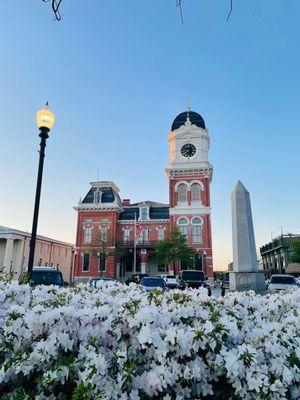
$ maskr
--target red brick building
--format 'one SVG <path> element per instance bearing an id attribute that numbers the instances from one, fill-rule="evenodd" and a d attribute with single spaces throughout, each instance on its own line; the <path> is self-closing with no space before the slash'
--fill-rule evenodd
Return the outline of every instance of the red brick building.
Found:
<path id="1" fill-rule="evenodd" d="M 170 161 L 166 172 L 169 184 L 169 204 L 164 204 L 151 201 L 147 201 L 131 204 L 129 199 L 121 199 L 118 188 L 113 182 L 107 181 L 92 182 L 88 193 L 75 209 L 78 213 L 74 274 L 75 280 L 82 280 L 102 275 L 116 277 L 122 280 L 135 271 L 145 272 L 152 275 L 165 272 L 170 267 L 158 266 L 151 256 L 155 247 L 159 240 L 163 240 L 170 231 L 177 228 L 186 236 L 189 246 L 195 249 L 194 269 L 203 270 L 207 276 L 213 277 L 212 247 L 210 210 L 210 184 L 212 177 L 212 166 L 208 159 L 210 143 L 209 134 L 203 119 L 198 113 L 188 110 L 176 116 L 169 134 L 169 143 Z M 178 265 L 175 271 L 169 271 L 177 274 L 182 266 Z M 100 241 L 103 245 L 96 244 Z M 106 254 L 105 258 L 100 254 Z M 134 263 L 134 253 L 136 257 Z"/>

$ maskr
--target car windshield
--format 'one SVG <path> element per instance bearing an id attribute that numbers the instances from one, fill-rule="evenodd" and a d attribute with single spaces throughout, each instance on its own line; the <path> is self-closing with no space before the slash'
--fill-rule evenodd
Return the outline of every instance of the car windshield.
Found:
<path id="1" fill-rule="evenodd" d="M 227 274 L 224 274 L 222 280 L 225 282 L 229 282 L 229 273 L 225 273 Z"/>
<path id="2" fill-rule="evenodd" d="M 142 281 L 142 285 L 146 287 L 164 287 L 166 286 L 165 281 L 161 278 L 144 278 Z"/>
<path id="3" fill-rule="evenodd" d="M 49 285 L 53 284 L 54 285 L 61 285 L 63 282 L 61 274 L 59 271 L 32 271 L 31 278 L 33 284 L 38 285 L 38 284 Z"/>
<path id="4" fill-rule="evenodd" d="M 204 281 L 204 273 L 201 271 L 183 271 L 182 274 L 182 279 L 185 280 L 191 280 Z"/>
<path id="5" fill-rule="evenodd" d="M 173 275 L 167 275 L 166 278 L 169 279 L 175 279 L 177 278 Z"/>
<path id="6" fill-rule="evenodd" d="M 275 284 L 295 284 L 295 280 L 294 277 L 290 276 L 272 276 L 271 279 L 270 283 Z"/>

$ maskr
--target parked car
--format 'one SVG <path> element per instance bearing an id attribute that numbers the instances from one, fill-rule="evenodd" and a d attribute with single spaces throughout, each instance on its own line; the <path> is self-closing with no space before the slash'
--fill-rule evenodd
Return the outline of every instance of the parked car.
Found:
<path id="1" fill-rule="evenodd" d="M 179 288 L 184 289 L 189 287 L 192 288 L 197 288 L 204 287 L 208 289 L 209 295 L 211 295 L 211 289 L 207 282 L 207 279 L 204 274 L 203 271 L 191 270 L 182 270 L 179 275 L 178 282 Z"/>
<path id="2" fill-rule="evenodd" d="M 70 283 L 64 281 L 63 278 L 61 271 L 57 269 L 50 267 L 38 266 L 40 267 L 33 267 L 32 273 L 31 276 L 31 284 L 32 286 L 41 285 L 47 285 L 68 286 L 69 284 Z"/>
<path id="3" fill-rule="evenodd" d="M 160 277 L 145 277 L 141 280 L 141 284 L 143 288 L 147 291 L 151 291 L 156 289 L 161 288 L 165 290 L 168 288 L 164 279 Z"/>
<path id="4" fill-rule="evenodd" d="M 173 288 L 173 289 L 178 287 L 178 283 L 176 277 L 173 275 L 157 275 L 157 277 L 159 277 L 163 278 L 168 288 Z"/>
<path id="5" fill-rule="evenodd" d="M 95 288 L 97 287 L 97 283 L 100 281 L 115 281 L 115 279 L 111 277 L 103 277 L 105 276 L 101 277 L 91 278 L 89 281 L 90 286 L 93 286 L 91 287 Z"/>
<path id="6" fill-rule="evenodd" d="M 137 273 L 135 274 L 134 274 L 128 278 L 125 282 L 126 285 L 127 283 L 127 285 L 131 283 L 133 283 L 140 284 L 142 279 L 145 277 L 148 277 L 148 274 L 142 273 Z"/>
<path id="7" fill-rule="evenodd" d="M 291 275 L 283 274 L 274 274 L 276 275 L 272 275 L 270 280 L 269 287 L 269 291 L 277 291 L 285 289 L 293 288 L 298 287 L 296 279 Z"/>

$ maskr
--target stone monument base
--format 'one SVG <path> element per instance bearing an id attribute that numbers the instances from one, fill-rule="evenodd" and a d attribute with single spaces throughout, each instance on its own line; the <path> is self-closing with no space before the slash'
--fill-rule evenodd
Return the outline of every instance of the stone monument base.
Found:
<path id="1" fill-rule="evenodd" d="M 266 290 L 264 272 L 229 272 L 229 286 L 230 290 L 239 291 L 243 291 L 252 290 L 258 293 L 264 293 Z"/>

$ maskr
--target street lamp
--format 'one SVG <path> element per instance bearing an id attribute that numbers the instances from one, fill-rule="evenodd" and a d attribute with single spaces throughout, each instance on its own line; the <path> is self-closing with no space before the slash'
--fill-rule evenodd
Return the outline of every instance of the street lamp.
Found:
<path id="1" fill-rule="evenodd" d="M 28 274 L 30 278 L 31 276 L 33 267 L 35 250 L 38 219 L 40 200 L 41 189 L 42 181 L 43 168 L 45 153 L 46 141 L 49 136 L 49 133 L 54 124 L 55 118 L 54 114 L 51 110 L 47 102 L 44 108 L 40 109 L 37 113 L 36 117 L 37 119 L 37 124 L 40 131 L 39 137 L 41 138 L 40 144 L 39 159 L 37 182 L 35 200 L 32 228 L 30 244 L 30 248 L 28 266 Z"/>

